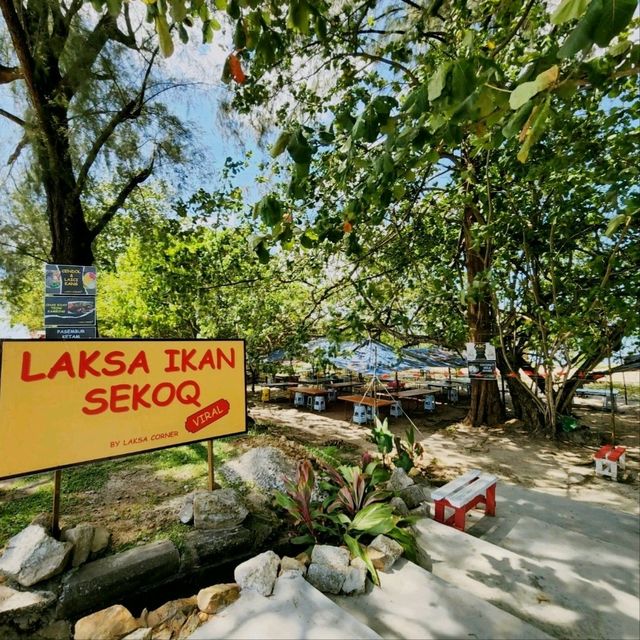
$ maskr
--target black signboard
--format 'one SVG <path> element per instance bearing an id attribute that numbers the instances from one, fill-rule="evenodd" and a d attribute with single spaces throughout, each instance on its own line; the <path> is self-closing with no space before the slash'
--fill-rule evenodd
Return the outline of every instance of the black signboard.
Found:
<path id="1" fill-rule="evenodd" d="M 92 266 L 68 265 L 46 264 L 45 277 L 45 295 L 95 295 L 97 288 L 97 279 L 96 268 Z"/>
<path id="2" fill-rule="evenodd" d="M 46 340 L 79 340 L 92 339 L 96 338 L 96 327 L 46 327 Z"/>
<path id="3" fill-rule="evenodd" d="M 95 296 L 45 296 L 45 327 L 64 326 L 95 326 L 96 322 Z"/>

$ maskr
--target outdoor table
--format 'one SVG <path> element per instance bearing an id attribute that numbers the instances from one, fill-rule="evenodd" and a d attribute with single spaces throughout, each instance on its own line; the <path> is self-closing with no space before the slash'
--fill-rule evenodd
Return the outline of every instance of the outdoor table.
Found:
<path id="1" fill-rule="evenodd" d="M 387 407 L 393 404 L 393 400 L 386 400 L 369 396 L 353 395 L 349 395 L 345 396 L 339 396 L 337 400 L 342 400 L 348 403 L 365 405 L 371 407 L 373 407 L 375 412 L 381 407 Z"/>
<path id="2" fill-rule="evenodd" d="M 318 396 L 322 395 L 326 396 L 328 394 L 328 390 L 320 387 L 311 387 L 298 386 L 294 387 L 289 387 L 288 389 L 291 399 L 295 393 L 302 393 L 303 395 L 314 396 Z"/>

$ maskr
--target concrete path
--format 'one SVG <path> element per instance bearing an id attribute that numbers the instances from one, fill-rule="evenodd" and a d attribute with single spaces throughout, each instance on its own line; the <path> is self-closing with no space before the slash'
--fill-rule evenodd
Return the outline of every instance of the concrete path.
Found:
<path id="1" fill-rule="evenodd" d="M 612 544 L 628 550 L 636 559 L 640 557 L 640 516 L 607 509 L 587 503 L 576 501 L 561 495 L 552 495 L 551 490 L 545 492 L 524 488 L 498 480 L 496 495 L 498 516 L 525 516 L 555 525 L 565 530 L 575 531 L 591 538 Z M 470 534 L 484 538 L 488 530 L 496 525 L 491 518 L 484 518 L 476 525 L 467 529 Z"/>
<path id="2" fill-rule="evenodd" d="M 527 621 L 551 635 L 565 638 L 618 639 L 637 639 L 640 626 L 640 612 L 637 598 L 611 584 L 593 583 L 581 576 L 569 566 L 562 564 L 554 565 L 529 558 L 428 519 L 417 522 L 418 543 L 430 556 L 434 575 Z M 533 539 L 544 525 L 536 523 L 530 534 Z"/>
<path id="3" fill-rule="evenodd" d="M 407 560 L 402 559 L 397 562 L 389 573 L 380 573 L 381 588 L 370 586 L 369 592 L 359 596 L 332 596 L 332 600 L 354 617 L 370 627 L 383 637 L 421 640 L 474 638 L 483 639 L 535 640 L 550 637 L 538 629 L 499 609 L 479 598 L 443 581 Z"/>
<path id="4" fill-rule="evenodd" d="M 350 638 L 368 640 L 381 638 L 378 634 L 351 616 L 299 576 L 278 578 L 272 596 L 266 597 L 250 591 L 243 591 L 237 601 L 214 616 L 189 636 L 190 640 L 244 639 L 249 640 L 297 640 L 341 640 Z"/>

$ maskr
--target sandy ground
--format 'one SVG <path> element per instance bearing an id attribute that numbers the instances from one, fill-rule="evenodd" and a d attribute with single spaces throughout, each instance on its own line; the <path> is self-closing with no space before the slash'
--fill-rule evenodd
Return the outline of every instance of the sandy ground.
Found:
<path id="1" fill-rule="evenodd" d="M 575 411 L 580 423 L 588 426 L 589 444 L 558 442 L 530 435 L 516 420 L 493 428 L 472 428 L 461 423 L 466 411 L 463 400 L 459 406 L 438 405 L 435 414 L 426 416 L 418 411 L 409 414 L 418 431 L 417 438 L 425 449 L 423 460 L 428 477 L 436 484 L 450 479 L 471 468 L 481 468 L 509 482 L 582 501 L 632 513 L 640 513 L 640 483 L 638 478 L 640 467 L 640 407 L 636 405 L 621 405 L 615 418 L 617 443 L 627 447 L 627 472 L 622 483 L 595 476 L 593 458 L 601 438 L 605 441 L 611 434 L 611 414 L 603 411 L 598 400 L 580 400 Z M 295 440 L 320 445 L 345 443 L 361 450 L 375 451 L 375 447 L 369 440 L 370 427 L 356 424 L 350 422 L 350 412 L 339 404 L 321 414 L 295 409 L 281 397 L 278 402 L 256 402 L 249 413 L 257 420 L 271 424 L 270 432 Z M 411 422 L 406 418 L 391 418 L 390 427 L 396 435 L 404 435 Z"/>

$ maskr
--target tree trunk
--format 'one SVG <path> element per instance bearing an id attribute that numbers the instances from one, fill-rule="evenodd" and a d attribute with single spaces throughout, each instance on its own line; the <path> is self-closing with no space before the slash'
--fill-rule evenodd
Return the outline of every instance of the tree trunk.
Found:
<path id="1" fill-rule="evenodd" d="M 467 205 L 465 209 L 464 222 L 464 233 L 466 257 L 467 280 L 469 287 L 469 291 L 467 307 L 467 319 L 470 332 L 470 339 L 474 342 L 489 342 L 493 334 L 490 293 L 486 286 L 474 287 L 473 284 L 477 277 L 490 267 L 490 247 L 475 245 L 472 234 L 473 227 L 476 223 L 475 211 L 471 205 Z M 471 387 L 470 407 L 464 422 L 475 427 L 483 425 L 492 426 L 503 422 L 505 417 L 504 408 L 500 396 L 497 380 L 472 380 Z"/>
<path id="2" fill-rule="evenodd" d="M 35 150 L 42 172 L 42 180 L 47 199 L 47 215 L 52 239 L 51 256 L 52 262 L 62 264 L 93 265 L 92 238 L 85 220 L 83 209 L 77 189 L 77 185 L 70 155 L 67 116 L 63 108 L 48 105 L 46 112 L 50 119 L 52 125 L 56 130 L 66 134 L 58 136 L 54 147 L 35 144 Z"/>

